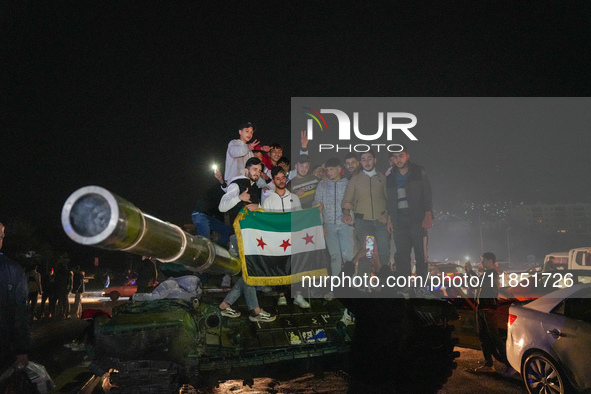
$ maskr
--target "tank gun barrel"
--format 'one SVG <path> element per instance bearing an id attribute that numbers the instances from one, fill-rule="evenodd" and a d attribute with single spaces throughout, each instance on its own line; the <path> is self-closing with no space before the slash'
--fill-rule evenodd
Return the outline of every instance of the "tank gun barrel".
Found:
<path id="1" fill-rule="evenodd" d="M 109 250 L 124 251 L 138 255 L 153 257 L 163 262 L 173 262 L 182 264 L 191 271 L 236 275 L 242 270 L 240 260 L 218 245 L 201 236 L 194 236 L 184 231 L 177 226 L 143 213 L 131 203 L 101 187 L 95 186 L 86 186 L 75 191 L 66 201 L 62 210 L 62 225 L 66 233 L 74 242 Z"/>

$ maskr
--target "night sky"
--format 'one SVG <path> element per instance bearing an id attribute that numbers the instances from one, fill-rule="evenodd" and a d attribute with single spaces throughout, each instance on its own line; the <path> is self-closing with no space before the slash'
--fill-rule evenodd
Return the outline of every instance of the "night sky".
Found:
<path id="1" fill-rule="evenodd" d="M 208 3 L 127 1 L 113 2 L 21 2 L 5 2 L 0 6 L 1 54 L 0 220 L 5 222 L 19 217 L 32 222 L 49 237 L 68 246 L 60 224 L 61 208 L 68 195 L 81 186 L 93 184 L 103 186 L 157 217 L 179 224 L 188 223 L 194 202 L 211 179 L 211 163 L 223 164 L 227 141 L 238 137 L 238 124 L 250 120 L 258 126 L 254 136 L 266 144 L 278 141 L 289 151 L 290 131 L 290 98 L 322 96 L 395 97 L 506 97 L 589 96 L 591 91 L 591 4 L 587 2 L 451 3 L 370 3 L 355 6 L 345 2 L 299 2 L 231 4 L 215 7 Z M 485 200 L 492 176 L 504 192 L 499 198 L 543 202 L 589 202 L 591 164 L 589 159 L 590 131 L 550 128 L 528 128 L 518 135 L 509 131 L 480 134 L 476 122 L 468 140 L 459 135 L 424 136 L 425 149 L 413 148 L 414 158 L 431 172 L 436 195 L 435 204 L 439 210 L 459 198 Z M 506 173 L 499 180 L 496 164 Z"/>

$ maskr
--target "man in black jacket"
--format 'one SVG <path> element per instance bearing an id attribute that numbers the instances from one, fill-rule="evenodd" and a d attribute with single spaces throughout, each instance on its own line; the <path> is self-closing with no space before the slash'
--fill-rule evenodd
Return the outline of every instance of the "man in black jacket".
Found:
<path id="1" fill-rule="evenodd" d="M 4 371 L 7 367 L 24 368 L 28 363 L 28 355 L 30 348 L 31 339 L 29 321 L 29 308 L 27 308 L 28 289 L 25 275 L 21 266 L 0 253 L 0 371 Z M 4 225 L 0 222 L 0 249 L 2 248 L 4 236 Z"/>
<path id="2" fill-rule="evenodd" d="M 509 363 L 506 357 L 506 345 L 499 333 L 496 324 L 496 316 L 498 305 L 498 273 L 495 268 L 496 257 L 494 253 L 487 252 L 482 254 L 481 261 L 484 271 L 480 286 L 476 295 L 476 311 L 477 329 L 482 351 L 485 359 L 484 365 L 476 369 L 475 372 L 494 372 L 493 356 L 507 367 L 503 375 L 509 377 L 516 373 Z"/>
<path id="3" fill-rule="evenodd" d="M 389 217 L 388 226 L 389 231 L 394 233 L 394 239 L 396 248 L 395 261 L 397 274 L 408 277 L 412 274 L 411 265 L 411 253 L 413 249 L 416 261 L 416 274 L 423 277 L 427 276 L 427 232 L 432 226 L 432 199 L 430 182 L 424 169 L 409 161 L 409 154 L 405 151 L 392 153 L 391 157 L 394 166 L 387 179 L 388 212 Z"/>

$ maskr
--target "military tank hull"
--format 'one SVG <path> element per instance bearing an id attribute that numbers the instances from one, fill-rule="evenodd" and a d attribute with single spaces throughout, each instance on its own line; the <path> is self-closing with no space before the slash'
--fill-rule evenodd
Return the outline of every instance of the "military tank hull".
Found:
<path id="1" fill-rule="evenodd" d="M 114 308 L 112 319 L 101 315 L 95 319 L 92 340 L 89 346 L 93 359 L 91 370 L 96 374 L 110 373 L 110 380 L 120 393 L 150 392 L 177 392 L 182 384 L 215 384 L 218 380 L 243 379 L 247 382 L 258 376 L 272 377 L 274 371 L 284 371 L 287 364 L 302 369 L 333 370 L 343 368 L 351 372 L 351 390 L 378 382 L 403 392 L 420 383 L 421 392 L 436 392 L 443 384 L 455 366 L 454 342 L 449 321 L 456 316 L 452 307 L 439 300 L 341 300 L 311 299 L 311 308 L 303 309 L 296 305 L 276 306 L 276 297 L 259 295 L 259 306 L 278 317 L 274 322 L 252 322 L 245 317 L 234 319 L 222 316 L 217 306 L 221 300 L 220 293 L 206 291 L 199 302 L 191 303 L 180 300 L 161 300 L 127 303 Z M 154 257 L 162 261 L 183 264 L 188 270 L 198 273 L 239 274 L 241 262 L 226 250 L 203 237 L 188 234 L 176 226 L 145 214 L 127 201 L 100 187 L 90 186 L 75 191 L 66 202 L 62 211 L 62 224 L 69 237 L 80 244 Z M 385 366 L 391 365 L 405 372 L 383 383 L 372 367 L 376 363 Z M 357 324 L 341 321 L 345 305 L 358 316 Z M 387 316 L 367 314 L 376 301 L 384 303 Z M 420 365 L 435 365 L 438 372 L 426 371 Z M 247 307 L 238 303 L 233 305 L 247 316 Z M 393 326 L 397 331 L 395 336 L 391 336 Z"/>

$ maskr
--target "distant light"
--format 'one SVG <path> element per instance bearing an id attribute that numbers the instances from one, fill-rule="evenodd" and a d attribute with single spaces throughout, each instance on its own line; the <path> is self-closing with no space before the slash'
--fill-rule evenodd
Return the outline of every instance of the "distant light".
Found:
<path id="1" fill-rule="evenodd" d="M 465 256 L 465 260 L 468 260 L 466 261 L 470 260 L 469 256 Z"/>

